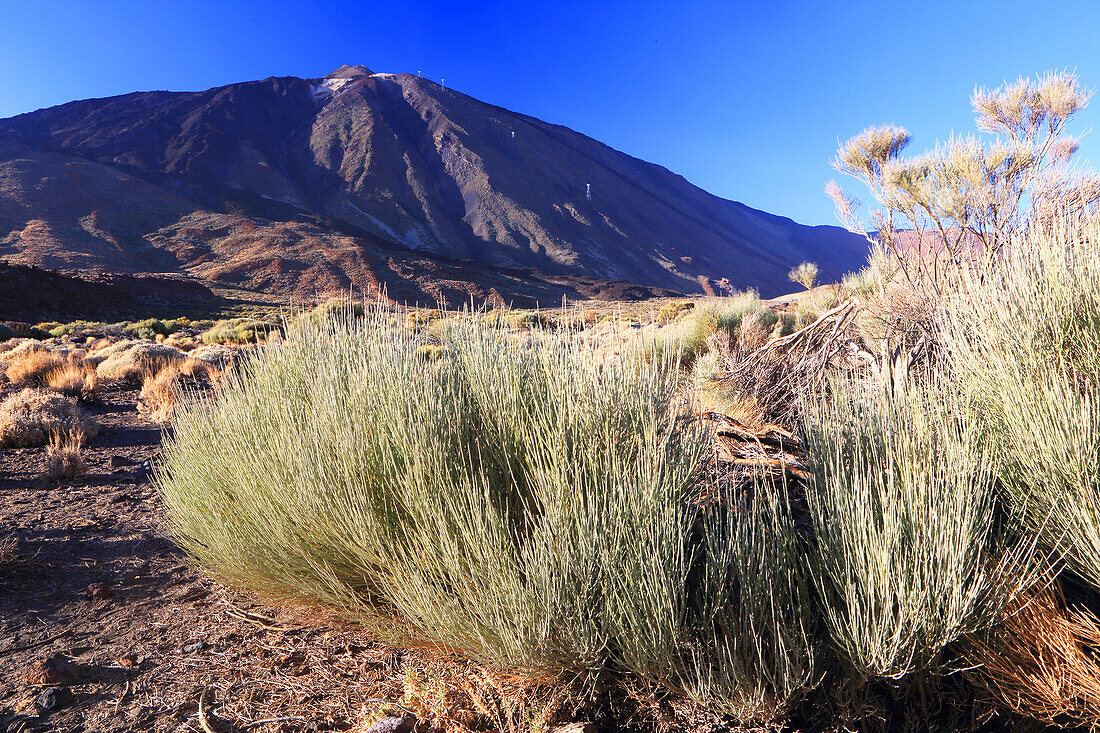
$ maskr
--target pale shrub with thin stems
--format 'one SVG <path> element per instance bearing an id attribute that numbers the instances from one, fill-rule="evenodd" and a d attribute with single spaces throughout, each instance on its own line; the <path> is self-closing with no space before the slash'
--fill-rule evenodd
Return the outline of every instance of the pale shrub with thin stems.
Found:
<path id="1" fill-rule="evenodd" d="M 802 593 L 790 512 L 773 497 L 736 512 L 730 500 L 704 509 L 697 485 L 711 439 L 680 396 L 675 353 L 660 359 L 604 357 L 607 351 L 555 333 L 518 347 L 513 337 L 474 318 L 455 319 L 438 359 L 420 357 L 423 334 L 400 326 L 387 311 L 370 305 L 362 315 L 299 320 L 282 343 L 267 347 L 226 378 L 215 402 L 184 398 L 157 475 L 177 539 L 211 572 L 228 581 L 270 594 L 335 604 L 365 619 L 384 635 L 411 636 L 501 667 L 541 674 L 627 672 L 744 720 L 769 720 L 796 699 L 813 676 L 813 636 L 803 625 Z"/>
<path id="2" fill-rule="evenodd" d="M 963 268 L 976 259 L 995 260 L 1012 237 L 1032 226 L 1051 221 L 1061 210 L 1085 211 L 1100 201 L 1100 177 L 1071 163 L 1080 144 L 1066 131 L 1070 120 L 1088 104 L 1092 91 L 1082 88 L 1075 73 L 1054 71 L 1029 79 L 1022 78 L 995 89 L 976 89 L 970 98 L 978 129 L 996 136 L 990 142 L 973 136 L 951 138 L 930 152 L 913 158 L 901 155 L 912 139 L 907 129 L 893 126 L 871 127 L 841 145 L 832 164 L 839 172 L 860 180 L 880 206 L 865 222 L 858 213 L 860 200 L 844 192 L 836 182 L 827 183 L 826 192 L 834 200 L 840 222 L 892 254 L 908 284 L 941 295 Z M 902 225 L 911 231 L 898 233 Z"/>
<path id="3" fill-rule="evenodd" d="M 1061 549 L 1070 568 L 1100 589 L 1100 249 L 1100 222 L 1094 217 L 1069 216 L 1015 238 L 995 265 L 968 274 L 944 316 L 945 350 L 955 372 L 984 409 L 1000 448 L 1002 485 L 1027 520 L 1030 530 L 1040 533 L 1048 547 Z"/>
<path id="4" fill-rule="evenodd" d="M 805 408 L 804 433 L 814 476 L 806 491 L 815 534 L 815 576 L 830 637 L 856 679 L 896 679 L 936 667 L 946 646 L 964 634 L 990 626 L 1003 606 L 1027 585 L 1034 569 L 1030 544 L 1002 534 L 995 483 L 996 468 L 989 439 L 973 410 L 939 386 L 941 374 L 924 374 L 896 393 L 857 376 L 835 382 L 832 399 Z"/>
<path id="5" fill-rule="evenodd" d="M 791 282 L 799 284 L 808 290 L 812 289 L 816 285 L 819 274 L 819 268 L 815 263 L 809 262 L 803 262 L 789 271 L 788 278 Z"/>
<path id="6" fill-rule="evenodd" d="M 701 564 L 690 626 L 695 629 L 686 659 L 674 660 L 674 667 L 682 670 L 677 687 L 700 706 L 729 715 L 745 723 L 763 723 L 779 720 L 821 679 L 820 631 L 813 600 L 806 552 L 790 504 L 788 487 L 781 482 L 758 481 L 746 497 L 743 487 L 718 482 L 709 486 L 716 495 L 701 513 L 702 547 L 707 561 Z"/>

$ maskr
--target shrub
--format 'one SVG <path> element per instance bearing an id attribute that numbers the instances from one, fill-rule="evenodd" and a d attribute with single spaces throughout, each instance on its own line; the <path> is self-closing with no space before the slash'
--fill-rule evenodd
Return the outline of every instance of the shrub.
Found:
<path id="1" fill-rule="evenodd" d="M 1027 235 L 1015 239 L 1000 263 L 966 277 L 959 295 L 944 310 L 944 340 L 948 357 L 961 382 L 982 406 L 1000 447 L 1002 486 L 1026 519 L 1030 531 L 1039 533 L 1048 547 L 1063 550 L 1067 564 L 1095 588 L 1100 588 L 1100 250 L 1100 219 L 1066 218 L 1051 227 L 1033 227 Z"/>
<path id="2" fill-rule="evenodd" d="M 438 344 L 423 344 L 418 346 L 415 353 L 419 357 L 424 360 L 431 362 L 437 361 L 445 356 L 447 352 L 445 348 Z"/>
<path id="3" fill-rule="evenodd" d="M 553 326 L 554 322 L 551 317 L 543 313 L 536 311 L 517 311 L 512 314 L 511 323 L 514 327 L 523 329 L 546 328 Z"/>
<path id="4" fill-rule="evenodd" d="M 815 263 L 807 262 L 803 262 L 788 272 L 788 278 L 791 282 L 799 284 L 810 291 L 816 284 L 819 274 L 819 268 Z"/>
<path id="5" fill-rule="evenodd" d="M 1005 609 L 999 623 L 984 633 L 965 640 L 963 646 L 968 678 L 997 706 L 1053 726 L 1068 727 L 1065 723 L 1093 730 L 1100 726 L 1100 666 L 1095 653 L 1100 646 L 1100 626 L 1094 616 L 1085 609 L 1069 609 L 1056 583 L 1051 583 L 1035 593 L 1024 596 Z"/>
<path id="6" fill-rule="evenodd" d="M 52 482 L 71 481 L 87 472 L 87 465 L 82 454 L 83 441 L 84 437 L 82 432 L 70 432 L 63 433 L 53 433 L 47 447 L 46 464 L 43 476 L 46 480 Z"/>
<path id="7" fill-rule="evenodd" d="M 143 375 L 141 388 L 137 407 L 139 411 L 145 413 L 153 422 L 166 423 L 170 421 L 176 408 L 180 373 L 176 368 L 170 366 L 146 370 Z"/>
<path id="8" fill-rule="evenodd" d="M 215 367 L 224 369 L 232 364 L 241 352 L 241 348 L 219 344 L 209 344 L 207 345 L 199 346 L 187 352 L 190 358 L 205 362 Z"/>
<path id="9" fill-rule="evenodd" d="M 916 382 L 899 393 L 853 378 L 849 384 L 835 383 L 833 399 L 806 408 L 804 431 L 813 477 L 806 493 L 815 535 L 815 576 L 830 637 L 858 680 L 881 678 L 897 679 L 936 665 L 944 648 L 964 634 L 991 626 L 1004 605 L 1029 583 L 1031 567 L 1027 544 L 1010 545 L 1000 529 L 995 483 L 996 467 L 987 435 L 968 406 L 935 389 Z M 923 375 L 923 384 L 939 384 L 936 375 Z"/>
<path id="10" fill-rule="evenodd" d="M 21 338 L 32 338 L 38 340 L 44 340 L 52 337 L 49 333 L 31 324 L 17 321 L 6 321 L 2 324 L 15 332 L 15 336 Z"/>
<path id="11" fill-rule="evenodd" d="M 672 323 L 695 307 L 695 304 L 691 301 L 677 301 L 664 304 L 658 309 L 656 317 L 659 323 L 664 324 Z"/>
<path id="12" fill-rule="evenodd" d="M 1062 210 L 1084 211 L 1100 200 L 1100 179 L 1071 165 L 1071 159 L 1078 149 L 1078 141 L 1066 132 L 1068 121 L 1088 104 L 1091 93 L 1080 86 L 1077 76 L 1070 72 L 1051 72 L 1032 80 L 1021 78 L 996 90 L 976 89 L 971 99 L 978 129 L 996 136 L 990 143 L 975 137 L 953 137 L 933 151 L 914 158 L 901 157 L 912 137 L 901 127 L 872 127 L 842 144 L 832 165 L 840 172 L 860 180 L 882 207 L 865 223 L 857 214 L 858 200 L 845 194 L 834 181 L 825 186 L 827 194 L 835 200 L 838 218 L 850 230 L 863 234 L 878 249 L 889 252 L 911 286 L 940 294 L 975 259 L 996 260 L 1010 240 L 1032 224 L 1046 224 Z M 898 236 L 903 223 L 911 230 Z"/>
<path id="13" fill-rule="evenodd" d="M 108 324 L 100 322 L 82 321 L 75 321 L 68 324 L 58 324 L 47 330 L 52 337 L 60 337 L 87 330 L 102 331 L 111 328 Z"/>
<path id="14" fill-rule="evenodd" d="M 158 335 L 165 336 L 176 330 L 174 321 L 166 323 L 158 319 L 151 318 L 140 321 L 127 324 L 122 329 L 123 333 L 142 339 L 149 340 L 155 340 Z"/>
<path id="15" fill-rule="evenodd" d="M 427 310 L 409 309 L 405 315 L 405 328 L 415 331 L 429 328 L 432 322 L 443 318 L 442 312 L 438 310 Z M 490 314 L 500 314 L 505 317 L 511 311 L 497 310 L 489 311 Z M 504 325 L 502 322 L 497 325 Z"/>
<path id="16" fill-rule="evenodd" d="M 79 363 L 72 354 L 62 351 L 54 351 L 33 345 L 29 348 L 13 350 L 5 356 L 7 378 L 15 385 L 46 385 L 50 375 L 69 368 L 79 368 Z"/>
<path id="17" fill-rule="evenodd" d="M 132 381 L 140 380 L 147 371 L 155 371 L 182 361 L 188 357 L 186 353 L 172 346 L 141 341 L 134 342 L 121 342 L 95 355 L 99 361 L 96 368 L 98 376 L 102 379 Z"/>
<path id="18" fill-rule="evenodd" d="M 270 335 L 279 331 L 280 327 L 276 324 L 249 318 L 236 318 L 219 320 L 199 337 L 208 344 L 253 344 L 265 341 Z"/>
<path id="19" fill-rule="evenodd" d="M 746 292 L 699 302 L 680 319 L 658 332 L 648 340 L 647 349 L 654 358 L 666 358 L 667 354 L 679 352 L 682 366 L 690 367 L 696 359 L 708 350 L 709 339 L 719 333 L 725 333 L 734 341 L 738 340 L 742 320 L 752 315 L 755 324 L 770 329 L 776 322 L 779 316 L 761 302 L 757 293 L 751 290 Z"/>
<path id="20" fill-rule="evenodd" d="M 26 388 L 0 403 L 0 447 L 31 447 L 44 445 L 55 435 L 67 435 L 89 439 L 98 434 L 98 424 L 86 415 L 74 399 L 58 394 Z"/>
<path id="21" fill-rule="evenodd" d="M 17 337 L 16 331 L 4 323 L 0 323 L 0 341 L 6 341 Z"/>
<path id="22" fill-rule="evenodd" d="M 420 337 L 372 307 L 364 319 L 340 318 L 300 323 L 280 345 L 266 347 L 226 380 L 215 402 L 184 398 L 156 476 L 178 541 L 212 572 L 229 581 L 275 595 L 326 601 L 357 613 L 384 634 L 409 636 L 511 669 L 584 675 L 627 671 L 745 719 L 769 718 L 801 693 L 813 668 L 812 644 L 804 629 L 799 589 L 790 516 L 775 499 L 744 506 L 730 493 L 704 510 L 693 485 L 711 440 L 678 396 L 677 377 L 669 362 L 603 358 L 600 351 L 552 333 L 523 350 L 512 350 L 509 335 L 471 318 L 458 319 L 447 356 L 426 369 L 419 353 Z"/>
<path id="23" fill-rule="evenodd" d="M 363 317 L 365 309 L 362 303 L 346 297 L 332 297 L 320 303 L 310 310 L 304 311 L 298 315 L 296 319 L 313 319 L 320 320 L 335 317 L 341 317 L 349 313 L 357 317 Z"/>

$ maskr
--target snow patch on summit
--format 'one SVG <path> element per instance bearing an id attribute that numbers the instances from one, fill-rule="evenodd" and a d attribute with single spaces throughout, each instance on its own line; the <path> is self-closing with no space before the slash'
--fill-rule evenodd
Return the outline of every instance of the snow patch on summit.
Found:
<path id="1" fill-rule="evenodd" d="M 320 100 L 335 95 L 342 89 L 355 80 L 355 76 L 348 78 L 328 78 L 316 85 L 311 85 L 311 94 L 315 100 Z"/>

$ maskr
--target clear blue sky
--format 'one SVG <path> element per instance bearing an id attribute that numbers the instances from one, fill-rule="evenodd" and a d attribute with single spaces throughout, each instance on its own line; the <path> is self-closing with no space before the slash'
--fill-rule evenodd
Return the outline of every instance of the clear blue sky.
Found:
<path id="1" fill-rule="evenodd" d="M 72 100 L 150 89 L 193 90 L 275 75 L 320 76 L 343 63 L 359 63 L 380 72 L 417 72 L 480 99 L 576 129 L 629 154 L 664 165 L 715 194 L 812 224 L 834 223 L 831 205 L 821 192 L 837 142 L 873 123 L 905 124 L 915 136 L 913 150 L 921 150 L 952 133 L 973 130 L 968 98 L 975 84 L 989 85 L 1050 69 L 1075 68 L 1089 87 L 1100 86 L 1100 1 L 795 2 L 502 2 L 343 2 L 272 0 L 165 2 L 0 0 L 0 118 Z M 1100 126 L 1100 97 L 1078 118 L 1077 131 Z M 1100 166 L 1100 131 L 1086 138 L 1081 156 Z"/>

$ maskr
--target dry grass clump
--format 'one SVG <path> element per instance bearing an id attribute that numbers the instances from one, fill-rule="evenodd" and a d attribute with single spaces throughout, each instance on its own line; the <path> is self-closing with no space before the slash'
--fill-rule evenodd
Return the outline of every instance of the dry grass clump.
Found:
<path id="1" fill-rule="evenodd" d="M 82 452 L 84 440 L 84 434 L 78 431 L 64 433 L 56 432 L 52 434 L 47 448 L 46 463 L 44 473 L 44 478 L 51 482 L 71 481 L 87 472 L 87 465 Z"/>
<path id="2" fill-rule="evenodd" d="M 0 447 L 29 447 L 45 445 L 56 434 L 79 436 L 84 440 L 93 438 L 98 432 L 98 424 L 84 413 L 75 399 L 55 393 L 26 388 L 0 403 Z"/>
<path id="3" fill-rule="evenodd" d="M 89 397 L 98 390 L 99 384 L 94 367 L 85 360 L 83 351 L 49 348 L 38 345 L 31 345 L 14 350 L 5 356 L 5 373 L 9 381 L 16 385 L 44 386 L 68 396 Z"/>
<path id="4" fill-rule="evenodd" d="M 48 371 L 45 375 L 45 385 L 51 389 L 65 395 L 87 399 L 93 396 L 100 389 L 100 383 L 94 367 L 82 361 L 72 361 Z"/>
<path id="5" fill-rule="evenodd" d="M 20 385 L 45 385 L 47 374 L 58 369 L 74 364 L 74 358 L 66 352 L 54 351 L 41 347 L 36 348 L 32 347 L 11 352 L 5 359 L 7 366 L 5 372 L 9 381 L 13 384 Z"/>
<path id="6" fill-rule="evenodd" d="M 1001 622 L 983 634 L 967 639 L 963 645 L 964 655 L 970 666 L 966 676 L 998 706 L 1051 725 L 1086 727 L 1095 731 L 1100 725 L 1100 629 L 1095 617 L 1087 609 L 1072 610 L 1067 607 L 1057 584 L 1052 583 L 1039 592 L 1020 598 L 1002 612 Z"/>
<path id="7" fill-rule="evenodd" d="M 170 421 L 175 411 L 179 386 L 180 371 L 172 367 L 166 367 L 158 370 L 147 370 L 142 377 L 142 385 L 137 405 L 139 412 L 143 412 L 153 421 L 159 423 L 166 423 Z"/>
<path id="8" fill-rule="evenodd" d="M 203 381 L 210 385 L 218 384 L 222 376 L 222 371 L 211 363 L 198 359 L 189 358 L 158 368 L 147 369 L 142 375 L 142 385 L 137 404 L 138 410 L 146 414 L 152 421 L 164 424 L 170 422 L 175 413 L 179 398 L 181 383 L 184 378 Z"/>

